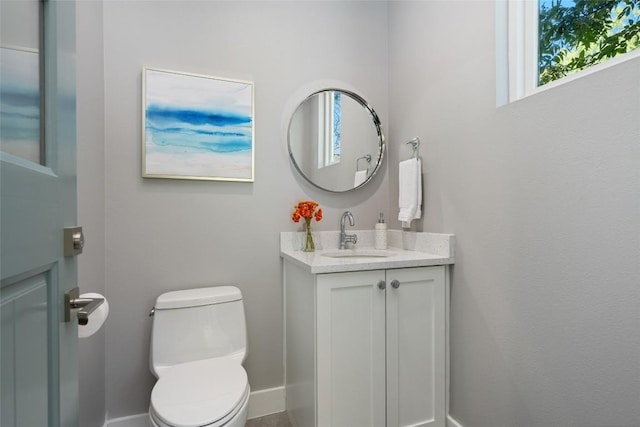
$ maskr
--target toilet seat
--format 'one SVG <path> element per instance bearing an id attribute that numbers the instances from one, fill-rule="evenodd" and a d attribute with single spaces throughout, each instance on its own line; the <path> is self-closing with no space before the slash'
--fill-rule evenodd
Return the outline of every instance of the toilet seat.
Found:
<path id="1" fill-rule="evenodd" d="M 247 402 L 249 393 L 249 387 L 246 372 L 238 362 L 231 359 L 220 358 L 195 361 L 176 365 L 165 371 L 153 388 L 151 395 L 150 415 L 157 425 L 175 427 L 216 427 L 226 425 Z"/>

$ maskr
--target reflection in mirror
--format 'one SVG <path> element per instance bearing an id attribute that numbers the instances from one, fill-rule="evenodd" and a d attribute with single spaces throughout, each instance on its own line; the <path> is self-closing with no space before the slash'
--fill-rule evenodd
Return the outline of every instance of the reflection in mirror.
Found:
<path id="1" fill-rule="evenodd" d="M 41 38 L 41 0 L 24 0 L 22 1 L 0 1 L 0 109 L 0 148 L 3 152 L 24 158 L 35 163 L 44 163 L 41 124 L 41 62 L 40 52 Z"/>
<path id="2" fill-rule="evenodd" d="M 314 93 L 305 99 L 294 112 L 290 121 L 288 136 L 289 155 L 296 169 L 305 179 L 318 188 L 333 192 L 345 192 L 362 186 L 370 181 L 381 165 L 384 153 L 384 138 L 378 116 L 363 98 L 352 92 L 336 89 L 328 89 Z"/>
<path id="3" fill-rule="evenodd" d="M 341 116 L 342 94 L 336 91 L 327 91 L 318 95 L 317 101 L 318 105 L 318 137 L 317 141 L 318 147 L 318 169 L 324 168 L 339 163 L 340 159 L 341 137 L 342 133 L 341 122 Z"/>

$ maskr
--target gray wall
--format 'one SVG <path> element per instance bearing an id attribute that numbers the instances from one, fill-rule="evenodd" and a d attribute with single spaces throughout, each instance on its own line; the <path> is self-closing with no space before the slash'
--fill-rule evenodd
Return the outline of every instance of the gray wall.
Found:
<path id="1" fill-rule="evenodd" d="M 104 3 L 105 166 L 105 251 L 106 291 L 111 311 L 106 330 L 106 403 L 109 419 L 146 412 L 153 381 L 147 364 L 151 320 L 147 315 L 157 296 L 165 291 L 216 284 L 237 284 L 243 292 L 248 324 L 249 355 L 245 364 L 253 391 L 283 385 L 282 291 L 279 254 L 279 231 L 301 229 L 289 219 L 294 203 L 310 197 L 318 201 L 326 214 L 317 229 L 337 229 L 340 214 L 347 208 L 354 212 L 358 228 L 373 228 L 379 210 L 389 206 L 388 189 L 384 171 L 363 191 L 353 195 L 333 195 L 308 187 L 290 167 L 286 151 L 285 126 L 292 100 L 301 101 L 301 89 L 321 80 L 341 81 L 367 99 L 387 124 L 387 4 L 383 2 L 133 2 L 109 1 Z M 141 71 L 144 66 L 255 81 L 255 184 L 141 179 Z"/>
<path id="2" fill-rule="evenodd" d="M 78 186 L 78 224 L 83 226 L 86 242 L 83 254 L 78 257 L 78 283 L 82 292 L 97 292 L 105 295 L 105 174 L 104 141 L 104 76 L 102 34 L 102 3 L 81 1 L 76 4 L 77 27 L 76 32 L 77 69 L 76 73 L 77 95 L 77 164 Z M 79 354 L 80 404 L 79 425 L 83 427 L 99 427 L 104 424 L 105 416 L 105 327 L 91 337 L 79 340 Z"/>
<path id="3" fill-rule="evenodd" d="M 407 158 L 412 151 L 401 143 L 418 134 L 423 140 L 426 215 L 416 226 L 428 231 L 455 232 L 457 257 L 453 275 L 451 311 L 451 415 L 465 427 L 640 426 L 640 315 L 640 125 L 640 59 L 636 59 L 497 109 L 494 1 L 433 1 L 429 2 L 389 2 L 390 165 L 389 169 L 391 209 L 397 202 L 397 161 Z"/>
<path id="4" fill-rule="evenodd" d="M 277 231 L 297 229 L 288 219 L 293 203 L 308 196 L 320 202 L 326 213 L 319 229 L 335 229 L 340 211 L 352 208 L 361 229 L 371 227 L 381 207 L 388 206 L 389 227 L 397 228 L 397 163 L 412 154 L 403 142 L 420 135 L 425 174 L 425 216 L 413 228 L 457 234 L 457 260 L 453 275 L 451 326 L 451 414 L 465 427 L 595 426 L 638 425 L 640 339 L 639 330 L 640 184 L 640 60 L 635 60 L 517 102 L 496 109 L 494 2 L 390 2 L 388 29 L 386 3 L 235 3 L 107 2 L 104 6 L 104 77 L 106 130 L 101 121 L 101 24 L 96 7 L 83 2 L 78 6 L 79 217 L 88 232 L 88 245 L 79 263 L 82 289 L 106 292 L 112 307 L 106 329 L 107 409 L 111 418 L 145 412 L 153 379 L 148 372 L 149 309 L 160 292 L 213 283 L 237 283 L 245 293 L 250 347 L 247 365 L 253 390 L 282 385 L 282 311 Z M 256 83 L 256 180 L 254 184 L 141 180 L 140 175 L 140 69 L 145 66 L 252 80 Z M 389 170 L 363 191 L 349 196 L 326 195 L 308 186 L 289 168 L 282 131 L 293 99 L 301 100 L 306 85 L 327 79 L 340 80 L 369 99 L 380 115 L 388 135 Z M 81 390 L 87 390 L 92 410 L 81 409 L 81 425 L 101 425 L 103 345 L 99 334 L 81 342 Z M 317 27 L 328 16 L 338 17 L 329 38 Z"/>

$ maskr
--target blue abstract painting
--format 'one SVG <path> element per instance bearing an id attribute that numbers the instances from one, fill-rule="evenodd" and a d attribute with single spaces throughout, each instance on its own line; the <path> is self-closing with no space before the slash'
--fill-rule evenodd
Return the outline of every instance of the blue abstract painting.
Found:
<path id="1" fill-rule="evenodd" d="M 33 50 L 6 48 L 0 48 L 0 147 L 3 152 L 21 157 L 36 163 L 40 163 L 40 92 L 39 55 L 38 51 Z"/>
<path id="2" fill-rule="evenodd" d="M 249 82 L 223 79 L 199 75 L 152 69 L 146 68 L 144 72 L 143 121 L 144 125 L 143 158 L 143 176 L 154 178 L 198 179 L 245 181 L 253 181 L 254 138 L 253 123 L 253 84 Z"/>

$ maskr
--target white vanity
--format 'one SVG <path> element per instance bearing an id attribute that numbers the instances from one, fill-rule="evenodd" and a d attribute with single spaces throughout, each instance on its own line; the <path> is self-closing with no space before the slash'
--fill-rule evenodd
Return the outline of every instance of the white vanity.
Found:
<path id="1" fill-rule="evenodd" d="M 389 249 L 384 251 L 373 250 L 373 231 L 356 231 L 359 249 L 338 251 L 339 232 L 315 232 L 316 252 L 301 252 L 303 233 L 281 233 L 285 306 L 285 378 L 287 411 L 294 426 L 302 427 L 320 427 L 417 426 L 444 427 L 446 414 L 447 350 L 447 325 L 449 290 L 449 265 L 454 264 L 454 236 L 447 234 L 419 233 L 388 230 Z"/>

